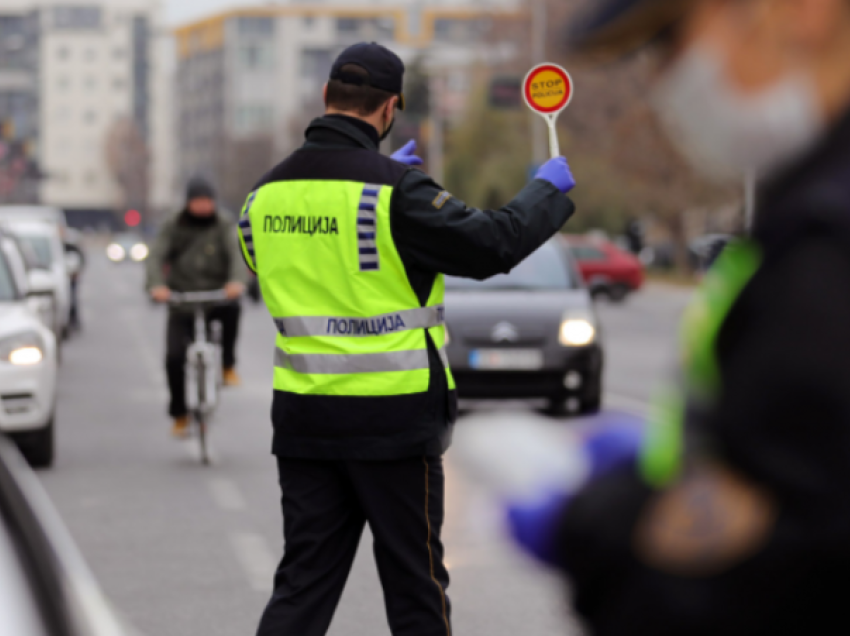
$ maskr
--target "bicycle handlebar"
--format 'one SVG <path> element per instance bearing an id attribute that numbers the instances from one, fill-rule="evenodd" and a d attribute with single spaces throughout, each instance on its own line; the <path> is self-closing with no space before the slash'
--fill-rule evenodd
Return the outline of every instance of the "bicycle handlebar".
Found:
<path id="1" fill-rule="evenodd" d="M 168 303 L 174 305 L 198 304 L 226 302 L 234 299 L 229 298 L 224 290 L 214 290 L 216 291 L 192 292 L 176 292 L 172 291 Z"/>

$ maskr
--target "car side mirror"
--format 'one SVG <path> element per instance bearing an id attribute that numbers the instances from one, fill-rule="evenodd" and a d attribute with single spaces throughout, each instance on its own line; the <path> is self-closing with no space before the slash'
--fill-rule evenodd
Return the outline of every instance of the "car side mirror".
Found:
<path id="1" fill-rule="evenodd" d="M 54 292 L 52 278 L 49 272 L 44 269 L 30 269 L 27 276 L 28 290 L 28 295 L 50 293 Z"/>

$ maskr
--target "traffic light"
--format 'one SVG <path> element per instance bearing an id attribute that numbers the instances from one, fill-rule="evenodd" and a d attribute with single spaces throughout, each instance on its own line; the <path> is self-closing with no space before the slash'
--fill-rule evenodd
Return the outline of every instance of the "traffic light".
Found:
<path id="1" fill-rule="evenodd" d="M 490 83 L 489 98 L 489 103 L 492 108 L 503 109 L 515 109 L 520 108 L 522 101 L 522 81 L 519 77 L 507 76 L 494 77 Z"/>
<path id="2" fill-rule="evenodd" d="M 142 219 L 141 214 L 138 210 L 132 209 L 126 212 L 124 216 L 124 220 L 126 225 L 131 228 L 139 227 Z"/>

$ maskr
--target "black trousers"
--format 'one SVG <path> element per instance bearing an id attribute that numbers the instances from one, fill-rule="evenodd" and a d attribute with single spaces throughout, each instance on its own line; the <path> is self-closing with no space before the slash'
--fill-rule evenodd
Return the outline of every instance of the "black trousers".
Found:
<path id="1" fill-rule="evenodd" d="M 438 457 L 420 457 L 395 461 L 373 462 L 278 459 L 284 522 L 285 553 L 276 573 L 273 594 L 261 620 L 257 636 L 323 636 L 327 632 L 348 576 L 366 523 L 374 535 L 374 554 L 383 590 L 389 625 L 394 636 L 451 636 L 450 605 L 446 592 L 450 577 L 443 563 L 443 547 L 440 537 L 444 513 L 444 477 L 442 459 Z"/>
<path id="2" fill-rule="evenodd" d="M 194 314 L 171 311 L 168 318 L 166 339 L 167 343 L 166 360 L 166 367 L 170 396 L 169 414 L 173 417 L 180 417 L 187 414 L 185 399 L 185 372 L 186 352 L 194 337 Z M 235 350 L 242 307 L 235 303 L 212 308 L 207 313 L 207 328 L 213 320 L 220 322 L 222 327 L 222 359 L 224 368 L 233 368 L 236 363 Z"/>

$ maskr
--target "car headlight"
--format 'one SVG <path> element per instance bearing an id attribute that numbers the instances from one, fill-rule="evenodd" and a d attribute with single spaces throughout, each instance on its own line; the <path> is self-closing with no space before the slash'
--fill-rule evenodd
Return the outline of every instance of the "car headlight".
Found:
<path id="1" fill-rule="evenodd" d="M 18 366 L 31 366 L 40 363 L 44 358 L 45 345 L 43 340 L 39 334 L 35 332 L 26 332 L 18 334 L 0 339 L 0 360 L 6 361 Z"/>
<path id="2" fill-rule="evenodd" d="M 126 251 L 122 246 L 115 243 L 112 243 L 107 247 L 106 252 L 107 256 L 110 260 L 114 262 L 118 262 L 124 260 L 126 256 Z"/>
<path id="3" fill-rule="evenodd" d="M 585 346 L 593 342 L 596 337 L 596 329 L 593 319 L 586 317 L 566 316 L 562 321 L 559 332 L 559 340 L 561 345 L 566 346 Z"/>
<path id="4" fill-rule="evenodd" d="M 148 257 L 149 253 L 149 249 L 146 244 L 141 243 L 133 245 L 130 251 L 130 256 L 135 262 L 139 262 L 144 261 Z"/>

